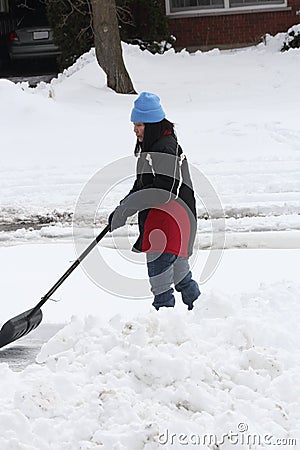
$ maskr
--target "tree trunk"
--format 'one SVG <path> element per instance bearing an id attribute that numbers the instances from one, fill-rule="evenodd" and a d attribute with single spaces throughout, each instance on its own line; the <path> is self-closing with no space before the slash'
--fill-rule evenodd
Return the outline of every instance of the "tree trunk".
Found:
<path id="1" fill-rule="evenodd" d="M 115 91 L 115 92 L 125 94 L 136 94 L 136 93 L 124 63 L 122 53 L 121 43 L 118 25 L 115 0 L 91 0 L 93 16 L 93 23 L 96 54 L 97 59 L 100 66 L 103 69 L 107 76 L 107 86 Z"/>

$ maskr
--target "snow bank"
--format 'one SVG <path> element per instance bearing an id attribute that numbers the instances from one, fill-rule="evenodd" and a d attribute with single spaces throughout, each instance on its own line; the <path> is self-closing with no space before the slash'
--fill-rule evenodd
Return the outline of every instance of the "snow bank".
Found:
<path id="1" fill-rule="evenodd" d="M 257 47 L 259 49 L 264 50 L 264 49 L 269 52 L 280 52 L 282 48 L 286 35 L 286 33 L 282 32 L 283 33 L 278 33 L 274 36 L 269 34 L 269 33 L 265 34 L 263 38 L 263 43 L 258 44 Z"/>
<path id="2" fill-rule="evenodd" d="M 228 296 L 221 294 L 204 294 L 193 311 L 180 313 L 173 310 L 152 311 L 129 321 L 115 315 L 107 324 L 91 316 L 84 321 L 75 318 L 43 347 L 37 358 L 38 366 L 29 366 L 21 373 L 14 373 L 4 364 L 0 365 L 0 372 L 2 383 L 1 395 L 0 442 L 1 450 L 15 449 L 46 450 L 120 449 L 133 450 L 168 448 L 195 448 L 195 438 L 200 444 L 197 448 L 213 448 L 203 444 L 204 435 L 211 435 L 219 441 L 226 440 L 220 448 L 231 449 L 229 438 L 223 438 L 225 433 L 237 433 L 239 441 L 235 448 L 242 449 L 251 447 L 242 445 L 242 439 L 251 440 L 255 434 L 261 438 L 261 444 L 251 448 L 261 449 L 265 438 L 274 445 L 275 439 L 298 438 L 300 432 L 299 397 L 300 355 L 298 346 L 300 335 L 298 324 L 300 305 L 298 300 L 299 286 L 287 282 L 283 284 L 262 285 L 258 292 Z M 191 445 L 183 447 L 179 433 L 186 434 L 185 441 Z M 174 433 L 172 445 L 170 437 Z M 284 448 L 297 448 L 291 445 Z"/>
<path id="3" fill-rule="evenodd" d="M 286 50 L 290 50 L 294 48 L 295 46 L 296 51 L 299 51 L 299 42 L 300 28 L 300 24 L 297 24 L 288 29 L 288 30 L 285 36 L 284 43 L 284 49 Z M 295 44 L 298 43 L 297 45 L 292 45 L 292 42 L 296 39 Z"/>
<path id="4" fill-rule="evenodd" d="M 225 225 L 226 239 L 225 248 L 245 247 L 258 248 L 262 246 L 265 248 L 279 248 L 280 239 L 282 243 L 282 248 L 285 248 L 286 243 L 281 239 L 279 232 L 287 232 L 291 238 L 298 235 L 291 232 L 299 233 L 300 229 L 300 214 L 261 216 L 247 217 L 250 211 L 245 210 L 245 218 L 229 217 L 225 219 Z M 39 243 L 37 242 L 69 241 L 74 240 L 74 232 L 76 238 L 87 239 L 87 244 L 106 226 L 106 220 L 101 223 L 97 223 L 92 229 L 89 225 L 79 228 L 72 227 L 68 224 L 57 221 L 48 226 L 43 226 L 39 227 L 38 223 L 30 225 L 26 227 L 10 222 L 5 224 L 6 230 L 0 231 L 0 244 L 6 246 L 32 242 Z M 202 249 L 210 247 L 212 234 L 212 226 L 215 233 L 224 233 L 224 219 L 211 219 L 213 220 L 200 219 L 198 221 L 197 240 L 195 244 L 195 248 Z M 127 238 L 129 236 L 136 240 L 138 236 L 138 228 L 136 222 L 136 217 L 134 217 L 130 226 L 118 230 L 114 232 L 113 237 L 109 234 L 103 243 L 104 246 L 115 247 L 114 239 L 118 238 L 118 248 L 131 248 Z M 299 248 L 299 239 L 294 239 L 294 248 Z M 267 241 L 271 236 L 271 232 L 275 233 L 270 246 Z M 124 247 L 120 238 L 124 238 Z M 233 235 L 235 239 L 235 244 L 232 240 Z M 10 226 L 14 230 L 9 230 Z"/>

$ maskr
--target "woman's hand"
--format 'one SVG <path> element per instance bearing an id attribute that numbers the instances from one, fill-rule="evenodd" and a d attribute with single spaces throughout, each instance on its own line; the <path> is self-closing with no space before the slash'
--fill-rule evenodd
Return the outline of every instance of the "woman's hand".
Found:
<path id="1" fill-rule="evenodd" d="M 126 209 L 124 206 L 120 205 L 109 215 L 108 222 L 109 226 L 110 224 L 110 230 L 111 232 L 125 225 L 128 216 L 126 213 Z"/>

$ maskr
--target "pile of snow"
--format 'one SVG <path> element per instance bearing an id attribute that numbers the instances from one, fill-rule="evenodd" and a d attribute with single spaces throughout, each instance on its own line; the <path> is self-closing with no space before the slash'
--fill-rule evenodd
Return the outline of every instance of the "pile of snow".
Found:
<path id="1" fill-rule="evenodd" d="M 41 95 L 45 97 L 54 98 L 54 91 L 51 86 L 55 86 L 55 84 L 64 82 L 68 78 L 85 68 L 88 64 L 95 63 L 95 50 L 93 47 L 89 52 L 85 53 L 78 58 L 75 63 L 66 69 L 61 73 L 58 74 L 57 78 L 52 79 L 51 83 L 47 83 L 43 81 L 39 83 L 35 88 L 30 87 L 29 82 L 20 82 L 20 87 L 25 91 L 32 94 L 37 94 Z"/>
<path id="2" fill-rule="evenodd" d="M 292 26 L 288 31 L 285 37 L 283 44 L 283 50 L 298 49 L 300 48 L 300 23 L 296 25 Z"/>
<path id="3" fill-rule="evenodd" d="M 198 448 L 217 448 L 204 443 L 204 436 L 212 436 L 219 442 L 225 441 L 221 448 L 231 449 L 230 439 L 238 443 L 237 448 L 261 449 L 282 439 L 290 442 L 288 449 L 296 448 L 295 443 L 300 434 L 299 398 L 300 356 L 299 347 L 300 333 L 298 325 L 300 306 L 298 299 L 299 286 L 289 282 L 261 287 L 259 291 L 248 294 L 226 296 L 220 293 L 204 294 L 193 311 L 179 313 L 174 310 L 162 310 L 128 320 L 115 315 L 108 323 L 92 317 L 82 320 L 75 318 L 43 347 L 37 358 L 38 366 L 29 366 L 21 373 L 13 373 L 6 364 L 0 365 L 1 391 L 0 449 L 56 450 L 111 449 L 149 450 L 161 448 L 195 448 L 195 442 L 202 443 Z M 250 445 L 242 446 L 242 439 L 247 440 Z"/>
<path id="4" fill-rule="evenodd" d="M 282 48 L 284 41 L 286 37 L 286 33 L 282 32 L 283 33 L 278 33 L 274 36 L 268 33 L 264 35 L 262 43 L 258 44 L 257 48 L 258 48 L 272 52 L 280 52 Z"/>
<path id="5" fill-rule="evenodd" d="M 28 229 L 24 228 L 19 228 L 15 231 L 4 231 L 0 232 L 0 243 L 1 241 L 6 244 L 11 243 L 17 244 L 16 243 L 32 241 L 37 242 L 43 240 L 64 239 L 73 237 L 73 231 L 72 227 L 66 227 L 61 224 L 54 226 L 46 226 L 40 229 L 35 230 L 31 228 Z"/>

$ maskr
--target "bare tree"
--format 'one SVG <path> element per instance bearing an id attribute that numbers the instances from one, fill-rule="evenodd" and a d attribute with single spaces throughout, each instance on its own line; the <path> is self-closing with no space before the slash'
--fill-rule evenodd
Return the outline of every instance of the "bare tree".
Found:
<path id="1" fill-rule="evenodd" d="M 96 55 L 99 64 L 106 74 L 107 76 L 107 86 L 114 90 L 116 93 L 131 94 L 135 94 L 136 92 L 126 68 L 123 60 L 120 36 L 119 31 L 115 0 L 91 0 L 93 20 L 94 37 L 95 41 Z"/>

